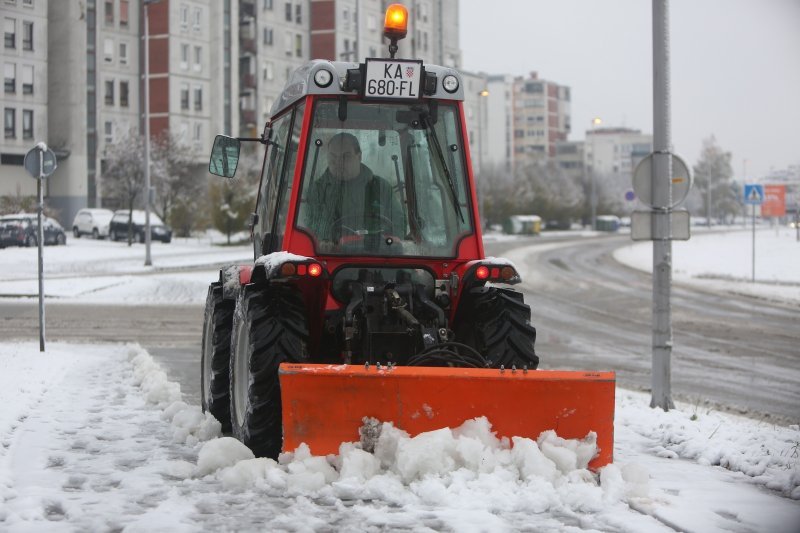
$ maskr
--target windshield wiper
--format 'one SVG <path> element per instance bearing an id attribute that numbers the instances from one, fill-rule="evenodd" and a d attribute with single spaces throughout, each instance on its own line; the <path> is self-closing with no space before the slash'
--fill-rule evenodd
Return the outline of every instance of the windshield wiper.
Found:
<path id="1" fill-rule="evenodd" d="M 435 131 L 431 115 L 428 113 L 420 113 L 420 119 L 425 125 L 428 138 L 432 143 L 437 157 L 436 159 L 444 173 L 451 193 L 453 205 L 456 213 L 463 224 L 465 221 L 458 199 L 456 188 L 448 167 L 437 135 Z"/>

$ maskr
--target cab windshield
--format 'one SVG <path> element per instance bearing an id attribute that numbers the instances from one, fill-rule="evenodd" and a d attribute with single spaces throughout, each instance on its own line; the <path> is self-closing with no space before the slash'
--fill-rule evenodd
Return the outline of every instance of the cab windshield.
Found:
<path id="1" fill-rule="evenodd" d="M 296 225 L 313 238 L 317 254 L 348 255 L 455 257 L 460 239 L 474 230 L 468 196 L 458 109 L 455 105 L 438 103 L 392 104 L 348 101 L 344 103 L 337 100 L 317 100 L 312 118 Z"/>

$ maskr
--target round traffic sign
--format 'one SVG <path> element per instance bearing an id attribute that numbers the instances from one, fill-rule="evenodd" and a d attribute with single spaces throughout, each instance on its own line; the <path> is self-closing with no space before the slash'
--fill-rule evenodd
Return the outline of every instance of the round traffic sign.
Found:
<path id="1" fill-rule="evenodd" d="M 672 159 L 671 194 L 671 203 L 668 207 L 673 208 L 683 202 L 687 196 L 691 187 L 692 180 L 690 171 L 685 163 L 681 158 L 674 154 L 670 154 Z M 638 164 L 634 172 L 633 181 L 633 186 L 636 196 L 645 204 L 651 207 L 654 207 L 652 188 L 652 168 L 653 154 L 651 153 Z"/>
<path id="2" fill-rule="evenodd" d="M 57 159 L 55 153 L 51 150 L 43 143 L 38 143 L 35 147 L 28 151 L 25 156 L 23 161 L 24 167 L 35 179 L 46 178 L 53 174 L 57 167 Z"/>

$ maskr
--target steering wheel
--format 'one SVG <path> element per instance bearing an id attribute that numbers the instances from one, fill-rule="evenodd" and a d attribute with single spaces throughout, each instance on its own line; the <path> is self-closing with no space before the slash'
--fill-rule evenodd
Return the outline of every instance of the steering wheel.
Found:
<path id="1" fill-rule="evenodd" d="M 376 213 L 372 213 L 365 215 L 347 215 L 340 217 L 333 221 L 332 226 L 335 228 L 340 227 L 350 233 L 350 236 L 360 236 L 377 233 L 374 230 L 360 229 L 354 226 L 368 220 L 372 221 L 376 221 L 380 223 L 380 233 L 388 234 L 392 234 L 394 229 L 392 221 L 386 216 Z"/>

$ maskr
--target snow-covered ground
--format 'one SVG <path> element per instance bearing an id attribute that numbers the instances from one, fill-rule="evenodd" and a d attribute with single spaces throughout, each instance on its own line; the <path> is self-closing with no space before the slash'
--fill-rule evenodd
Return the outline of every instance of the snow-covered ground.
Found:
<path id="1" fill-rule="evenodd" d="M 783 302 L 800 303 L 800 246 L 795 229 L 785 228 L 764 228 L 756 230 L 755 245 L 755 283 L 753 283 L 753 239 L 751 230 L 699 233 L 687 241 L 676 241 L 672 242 L 673 254 L 673 279 L 708 290 L 734 292 Z M 652 271 L 652 244 L 647 242 L 628 245 L 615 251 L 614 258 L 639 270 Z"/>
<path id="2" fill-rule="evenodd" d="M 800 428 L 775 426 L 684 404 L 667 413 L 649 408 L 649 396 L 619 389 L 616 403 L 614 464 L 594 474 L 584 469 L 593 447 L 546 434 L 538 440 L 497 441 L 485 419 L 412 438 L 386 427 L 373 455 L 346 443 L 336 457 L 311 457 L 302 449 L 278 462 L 253 458 L 249 451 L 231 438 L 220 438 L 218 423 L 181 401 L 180 389 L 140 346 L 50 343 L 43 354 L 36 343 L 0 343 L 0 531 L 124 531 L 291 530 L 538 531 L 800 531 Z M 248 258 L 250 247 L 218 248 L 202 241 L 153 246 L 153 267 L 142 267 L 144 247 L 73 239 L 66 247 L 45 249 L 46 292 L 69 301 L 115 301 L 132 305 L 163 298 L 143 295 L 164 292 L 163 302 L 202 303 L 212 269 L 197 272 L 179 293 L 164 290 L 175 281 L 160 269 L 185 268 Z M 0 294 L 36 294 L 18 284 L 35 282 L 36 250 L 0 250 Z M 680 259 L 721 243 L 729 243 L 710 257 L 736 253 L 750 234 L 741 231 L 743 237 L 727 239 L 718 234 L 692 238 L 700 251 L 685 252 L 675 247 L 676 277 L 691 270 Z M 798 267 L 798 242 L 783 242 L 755 267 L 783 260 Z M 696 272 L 727 276 L 732 258 L 716 268 L 709 258 Z M 788 268 L 774 274 L 773 280 L 797 282 Z M 766 250 L 767 230 L 756 237 Z M 122 283 L 104 285 L 106 276 Z M 651 249 L 647 242 L 630 248 Z"/>

